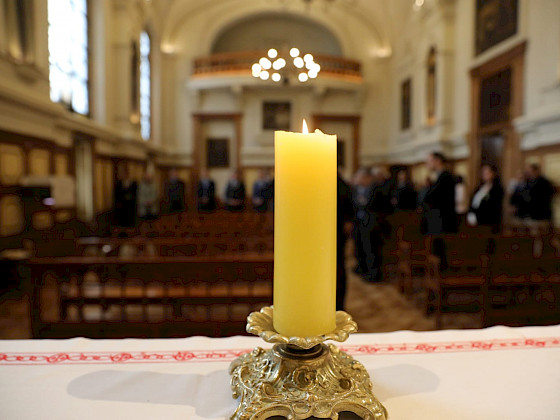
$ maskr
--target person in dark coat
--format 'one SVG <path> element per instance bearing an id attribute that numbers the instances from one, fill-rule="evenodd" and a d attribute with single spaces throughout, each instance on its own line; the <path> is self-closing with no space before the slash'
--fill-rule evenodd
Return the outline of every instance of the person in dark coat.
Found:
<path id="1" fill-rule="evenodd" d="M 225 205 L 227 210 L 232 211 L 243 211 L 245 207 L 245 202 L 246 196 L 245 187 L 244 183 L 241 178 L 241 174 L 239 170 L 234 170 L 231 175 L 226 187 L 225 194 Z"/>
<path id="2" fill-rule="evenodd" d="M 440 258 L 440 265 L 441 269 L 447 268 L 447 262 L 445 248 L 445 244 L 441 235 L 447 233 L 453 233 L 457 231 L 457 217 L 455 209 L 455 181 L 451 173 L 445 168 L 446 160 L 442 153 L 434 152 L 429 155 L 426 162 L 428 170 L 433 173 L 435 180 L 426 192 L 424 196 L 422 204 L 423 210 L 423 217 L 425 221 L 426 233 L 434 236 L 432 243 L 432 250 L 433 254 Z"/>
<path id="3" fill-rule="evenodd" d="M 137 189 L 137 183 L 132 180 L 129 176 L 127 168 L 123 163 L 118 168 L 117 179 L 114 190 L 114 220 L 116 225 L 122 227 L 134 227 L 136 222 Z"/>
<path id="4" fill-rule="evenodd" d="M 337 273 L 336 296 L 336 310 L 344 310 L 344 303 L 346 292 L 347 279 L 345 261 L 345 248 L 348 230 L 347 225 L 353 220 L 354 212 L 350 187 L 338 173 L 337 190 L 338 199 L 337 204 Z"/>
<path id="5" fill-rule="evenodd" d="M 391 202 L 391 195 L 392 185 L 389 174 L 384 168 L 378 167 L 373 167 L 371 173 L 374 180 L 373 187 L 373 193 L 369 208 L 370 213 L 372 218 L 371 223 L 372 230 L 370 236 L 371 240 L 372 260 L 368 266 L 370 270 L 365 279 L 369 281 L 378 282 L 382 280 L 382 252 L 385 236 L 390 234 L 390 225 L 386 218 L 393 212 L 394 208 Z"/>
<path id="6" fill-rule="evenodd" d="M 197 190 L 197 207 L 198 211 L 205 212 L 211 212 L 216 210 L 215 183 L 210 177 L 208 171 L 205 169 L 201 169 Z"/>
<path id="7" fill-rule="evenodd" d="M 527 176 L 527 181 L 529 193 L 528 211 L 530 219 L 540 222 L 548 222 L 552 220 L 552 201 L 555 190 L 552 184 L 549 180 L 542 176 L 540 166 L 537 164 L 530 164 L 526 170 Z"/>
<path id="8" fill-rule="evenodd" d="M 259 176 L 257 180 L 253 183 L 252 200 L 253 208 L 258 212 L 266 212 L 269 208 L 269 204 L 271 197 L 271 193 L 272 183 L 269 177 L 269 171 L 263 168 L 259 172 Z"/>
<path id="9" fill-rule="evenodd" d="M 172 168 L 169 172 L 169 180 L 165 183 L 164 190 L 164 206 L 169 214 L 182 212 L 186 209 L 185 200 L 185 183 L 178 178 L 176 169 Z"/>
<path id="10" fill-rule="evenodd" d="M 392 197 L 391 202 L 396 211 L 408 211 L 415 210 L 417 206 L 418 195 L 408 177 L 407 169 L 400 169 L 396 175 L 396 181 L 391 194 Z"/>
<path id="11" fill-rule="evenodd" d="M 369 171 L 365 168 L 361 168 L 355 175 L 354 187 L 352 193 L 352 201 L 354 209 L 354 229 L 353 233 L 355 245 L 357 264 L 354 270 L 357 274 L 366 275 L 370 273 L 371 269 L 370 265 L 373 260 L 371 245 L 371 234 L 373 227 L 373 219 L 371 213 L 371 202 L 373 198 L 373 180 Z"/>
<path id="12" fill-rule="evenodd" d="M 457 227 L 456 225 L 457 221 L 455 207 L 455 181 L 451 173 L 445 167 L 446 160 L 442 154 L 436 152 L 429 155 L 426 164 L 428 168 L 434 175 L 435 180 L 426 192 L 423 200 L 424 210 L 424 216 L 427 221 L 428 234 L 434 234 L 451 233 L 456 232 Z"/>
<path id="13" fill-rule="evenodd" d="M 513 212 L 515 217 L 519 219 L 525 219 L 529 217 L 529 210 L 530 194 L 528 182 L 527 175 L 525 171 L 520 171 L 516 180 L 514 181 L 510 191 L 511 192 L 510 203 L 513 208 Z"/>
<path id="14" fill-rule="evenodd" d="M 485 164 L 481 167 L 481 182 L 471 197 L 469 212 L 467 214 L 467 223 L 472 226 L 491 226 L 492 232 L 496 233 L 500 230 L 502 221 L 503 211 L 504 188 L 501 184 L 497 168 L 494 166 Z"/>

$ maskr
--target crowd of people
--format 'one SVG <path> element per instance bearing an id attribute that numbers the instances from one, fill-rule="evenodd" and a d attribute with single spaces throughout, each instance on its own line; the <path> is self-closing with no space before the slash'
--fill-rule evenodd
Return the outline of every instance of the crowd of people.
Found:
<path id="1" fill-rule="evenodd" d="M 551 182 L 543 176 L 538 165 L 532 163 L 519 175 L 519 179 L 510 188 L 508 200 L 497 168 L 490 164 L 483 164 L 480 171 L 480 180 L 469 199 L 463 178 L 452 173 L 444 155 L 435 151 L 427 157 L 426 164 L 429 175 L 424 185 L 417 190 L 412 183 L 406 168 L 397 168 L 392 175 L 382 167 L 362 168 L 357 171 L 350 185 L 340 186 L 344 181 L 339 178 L 339 224 L 352 221 L 352 228 L 348 227 L 347 232 L 351 231 L 355 243 L 356 261 L 354 271 L 370 282 L 383 282 L 382 251 L 384 241 L 392 232 L 388 220 L 388 215 L 402 211 L 416 211 L 421 214 L 420 232 L 432 236 L 432 253 L 440 258 L 440 269 L 445 270 L 447 265 L 444 235 L 457 232 L 460 226 L 485 226 L 489 233 L 499 233 L 502 227 L 504 215 L 510 212 L 517 222 L 528 227 L 538 227 L 546 230 L 552 226 L 552 201 L 555 190 Z M 344 269 L 340 269 L 338 275 L 338 308 L 343 309 L 346 280 Z M 344 240 L 339 240 L 339 265 L 344 267 Z M 346 216 L 350 205 L 351 217 Z"/>
<path id="2" fill-rule="evenodd" d="M 443 154 L 435 152 L 428 155 L 425 163 L 429 174 L 424 185 L 417 189 L 411 181 L 407 167 L 398 167 L 391 173 L 383 167 L 360 168 L 349 183 L 338 175 L 338 216 L 337 307 L 342 310 L 346 286 L 344 249 L 347 238 L 353 237 L 357 263 L 353 270 L 369 282 L 383 282 L 382 257 L 383 243 L 391 232 L 388 216 L 396 212 L 415 211 L 422 215 L 419 228 L 421 233 L 432 236 L 432 253 L 440 258 L 442 270 L 447 264 L 443 234 L 456 233 L 462 224 L 469 226 L 487 226 L 489 232 L 498 233 L 501 229 L 505 211 L 504 204 L 516 219 L 530 227 L 551 227 L 554 187 L 541 173 L 540 166 L 530 164 L 508 188 L 507 197 L 497 167 L 483 163 L 480 173 L 480 182 L 468 200 L 463 178 L 453 174 Z M 186 210 L 185 183 L 178 178 L 176 170 L 171 169 L 160 196 L 152 175 L 147 172 L 139 183 L 130 180 L 125 169 L 120 169 L 114 191 L 114 221 L 118 226 L 134 226 L 136 218 L 153 219 L 160 214 L 179 213 Z M 212 212 L 219 208 L 238 213 L 247 209 L 247 194 L 241 171 L 232 170 L 221 201 L 217 196 L 215 182 L 204 168 L 199 174 L 195 197 L 198 212 Z M 262 168 L 254 182 L 249 207 L 256 212 L 274 211 L 274 181 L 268 168 Z"/>
<path id="3" fill-rule="evenodd" d="M 155 181 L 153 173 L 146 171 L 139 183 L 131 179 L 125 166 L 120 166 L 117 175 L 117 179 L 114 189 L 113 204 L 113 224 L 122 227 L 134 227 L 138 220 L 153 220 L 161 214 L 181 213 L 187 210 L 186 185 L 178 176 L 177 170 L 172 168 L 160 194 L 160 190 Z M 198 212 L 212 212 L 220 208 L 233 212 L 238 212 L 246 210 L 247 194 L 241 171 L 233 170 L 227 182 L 221 201 L 217 196 L 215 182 L 210 176 L 208 170 L 202 169 L 200 173 L 197 187 L 195 192 L 196 208 Z M 254 183 L 250 200 L 252 209 L 257 212 L 266 212 L 273 210 L 274 194 L 274 180 L 270 176 L 270 170 L 263 167 Z"/>

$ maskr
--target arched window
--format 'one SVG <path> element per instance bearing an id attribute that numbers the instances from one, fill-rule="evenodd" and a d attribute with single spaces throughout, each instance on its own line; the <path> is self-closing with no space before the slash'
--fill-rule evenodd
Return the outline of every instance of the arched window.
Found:
<path id="1" fill-rule="evenodd" d="M 151 45 L 150 37 L 146 31 L 142 31 L 140 34 L 140 119 L 141 135 L 144 140 L 149 140 L 151 136 L 151 63 L 150 59 Z"/>
<path id="2" fill-rule="evenodd" d="M 88 7 L 87 0 L 48 0 L 48 37 L 50 96 L 52 101 L 61 102 L 77 113 L 88 115 L 89 111 L 88 30 Z"/>
<path id="3" fill-rule="evenodd" d="M 428 54 L 427 62 L 426 99 L 426 112 L 427 120 L 428 124 L 432 124 L 435 122 L 436 114 L 436 85 L 437 87 L 436 78 L 436 51 L 435 47 L 431 47 Z"/>

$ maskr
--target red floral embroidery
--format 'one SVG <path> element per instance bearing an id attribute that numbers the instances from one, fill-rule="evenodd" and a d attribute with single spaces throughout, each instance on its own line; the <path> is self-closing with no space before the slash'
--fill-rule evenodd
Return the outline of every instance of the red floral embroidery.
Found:
<path id="1" fill-rule="evenodd" d="M 170 363 L 209 362 L 228 362 L 243 354 L 251 351 L 253 349 L 222 349 L 224 350 L 158 351 L 154 352 L 142 351 L 114 352 L 12 352 L 0 353 L 0 365 L 56 365 L 79 364 L 120 364 L 143 363 Z M 536 339 L 510 339 L 420 343 L 376 344 L 339 346 L 342 350 L 353 356 L 362 356 L 386 354 L 419 354 L 505 350 L 522 349 L 555 348 L 560 346 L 560 337 L 549 337 Z"/>

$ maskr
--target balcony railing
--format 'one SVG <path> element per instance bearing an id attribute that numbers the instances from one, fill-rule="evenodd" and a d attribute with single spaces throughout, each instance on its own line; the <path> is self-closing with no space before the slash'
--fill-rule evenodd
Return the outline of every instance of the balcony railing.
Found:
<path id="1" fill-rule="evenodd" d="M 195 59 L 193 77 L 200 77 L 223 76 L 232 75 L 251 75 L 251 67 L 254 63 L 258 62 L 259 58 L 266 55 L 266 51 L 247 51 L 245 52 L 233 52 L 214 54 L 210 56 Z M 322 55 L 314 55 L 314 60 L 322 67 L 318 77 L 333 77 L 356 81 L 362 81 L 361 68 L 361 64 L 357 61 L 334 56 Z"/>

